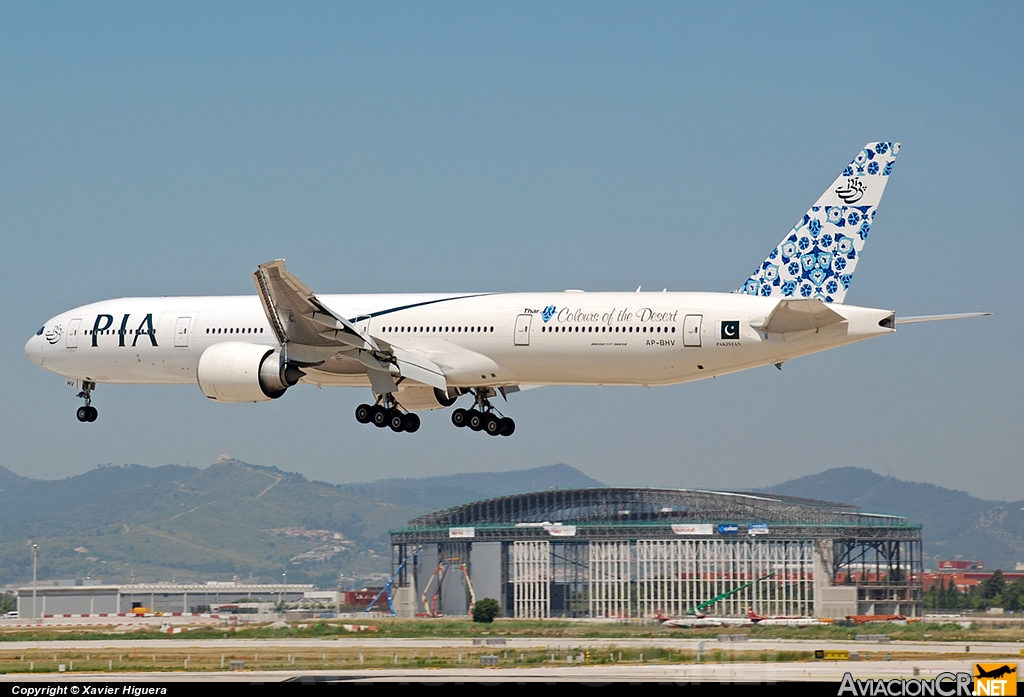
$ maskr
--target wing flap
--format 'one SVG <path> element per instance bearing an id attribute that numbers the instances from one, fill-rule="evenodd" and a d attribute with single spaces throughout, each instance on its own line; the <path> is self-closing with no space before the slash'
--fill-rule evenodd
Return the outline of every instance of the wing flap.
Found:
<path id="1" fill-rule="evenodd" d="M 434 362 L 392 345 L 391 350 L 400 373 L 403 377 L 414 380 L 446 392 L 448 388 L 445 376 L 441 367 Z"/>
<path id="2" fill-rule="evenodd" d="M 821 300 L 814 298 L 801 299 L 781 300 L 761 324 L 751 324 L 756 329 L 770 333 L 787 333 L 818 329 L 844 321 L 844 317 L 827 306 Z"/>

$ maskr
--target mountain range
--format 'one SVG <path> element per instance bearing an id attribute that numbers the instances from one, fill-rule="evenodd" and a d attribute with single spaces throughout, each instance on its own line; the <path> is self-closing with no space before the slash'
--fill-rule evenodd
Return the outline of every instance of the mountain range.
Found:
<path id="1" fill-rule="evenodd" d="M 768 493 L 793 495 L 852 504 L 870 512 L 898 514 L 923 525 L 925 567 L 937 568 L 938 559 L 966 559 L 983 561 L 986 567 L 1013 570 L 1017 562 L 1024 561 L 1024 501 L 1008 502 L 985 500 L 962 491 L 946 489 L 932 484 L 911 482 L 877 474 L 868 469 L 845 467 L 831 469 L 759 490 Z"/>
<path id="2" fill-rule="evenodd" d="M 559 464 L 509 472 L 490 472 L 338 485 L 308 480 L 300 474 L 231 460 L 202 468 L 178 466 L 102 466 L 62 480 L 39 480 L 22 477 L 0 466 L 0 585 L 23 583 L 31 578 L 30 540 L 40 545 L 38 577 L 120 581 L 196 581 L 232 579 L 315 583 L 324 588 L 382 582 L 390 571 L 388 531 L 423 513 L 479 499 L 551 488 L 603 487 L 602 483 L 567 465 Z M 836 468 L 762 489 L 761 493 L 774 493 L 853 504 L 867 511 L 898 514 L 923 524 L 925 564 L 934 568 L 938 558 L 981 559 L 988 568 L 1012 569 L 1016 561 L 1024 559 L 1024 503 L 987 501 L 959 491 L 882 476 L 864 468 Z"/>
<path id="3" fill-rule="evenodd" d="M 233 578 L 316 583 L 322 587 L 378 582 L 387 578 L 390 568 L 389 531 L 424 513 L 471 500 L 554 487 L 603 486 L 599 482 L 564 464 L 516 471 L 377 481 L 365 484 L 336 485 L 308 480 L 300 474 L 229 460 L 203 469 L 171 465 L 153 468 L 136 465 L 100 467 L 62 480 L 39 480 L 21 477 L 0 466 L 0 584 L 21 583 L 31 578 L 30 540 L 40 546 L 38 578 L 69 578 L 116 581 L 197 581 Z"/>

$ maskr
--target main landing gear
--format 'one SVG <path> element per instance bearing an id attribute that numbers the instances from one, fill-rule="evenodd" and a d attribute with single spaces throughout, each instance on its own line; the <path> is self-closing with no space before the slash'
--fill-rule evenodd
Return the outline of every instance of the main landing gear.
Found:
<path id="1" fill-rule="evenodd" d="M 91 406 L 91 393 L 95 386 L 95 382 L 83 381 L 82 386 L 83 390 L 78 393 L 77 397 L 85 400 L 85 405 L 78 408 L 76 412 L 77 419 L 81 422 L 94 422 L 98 416 L 98 412 L 96 408 Z"/>
<path id="2" fill-rule="evenodd" d="M 513 419 L 501 416 L 491 404 L 485 392 L 479 388 L 473 391 L 476 402 L 473 409 L 468 410 L 459 408 L 453 411 L 451 418 L 453 424 L 457 427 L 467 427 L 474 431 L 483 431 L 492 436 L 511 436 L 515 430 L 515 423 Z"/>
<path id="3" fill-rule="evenodd" d="M 389 427 L 393 432 L 416 432 L 420 426 L 420 419 L 417 414 L 410 412 L 404 412 L 399 409 L 397 403 L 389 398 L 382 405 L 381 401 L 374 405 L 362 404 L 357 407 L 355 414 L 357 421 L 364 424 L 371 423 L 379 428 Z"/>

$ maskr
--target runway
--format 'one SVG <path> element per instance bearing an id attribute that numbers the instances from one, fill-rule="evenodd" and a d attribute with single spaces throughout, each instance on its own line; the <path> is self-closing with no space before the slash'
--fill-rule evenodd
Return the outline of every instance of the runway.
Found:
<path id="1" fill-rule="evenodd" d="M 851 661 L 837 662 L 770 664 L 758 663 L 734 663 L 674 666 L 670 665 L 647 666 L 641 665 L 512 668 L 476 668 L 322 671 L 246 671 L 150 673 L 116 673 L 8 674 L 0 677 L 2 681 L 31 682 L 77 681 L 138 682 L 192 681 L 199 682 L 280 682 L 305 679 L 320 682 L 356 683 L 367 682 L 542 682 L 565 681 L 599 683 L 636 681 L 686 684 L 715 683 L 840 682 L 847 671 L 858 679 L 933 678 L 944 672 L 972 672 L 974 663 L 967 661 Z"/>
<path id="2" fill-rule="evenodd" d="M 749 652 L 766 651 L 813 651 L 823 649 L 836 649 L 870 653 L 888 652 L 963 655 L 966 660 L 975 655 L 1022 656 L 1024 641 L 1008 642 L 917 642 L 902 641 L 880 642 L 831 640 L 779 639 L 754 639 L 746 641 L 721 641 L 709 638 L 612 638 L 590 639 L 511 638 L 456 639 L 382 638 L 279 639 L 273 638 L 238 638 L 229 634 L 229 638 L 217 639 L 190 640 L 186 634 L 179 639 L 121 639 L 26 641 L 12 641 L 0 643 L 0 651 L 45 650 L 85 650 L 100 647 L 118 649 L 207 647 L 211 649 L 249 649 L 253 648 L 316 649 L 362 648 L 367 649 L 478 649 L 489 647 L 494 650 L 546 649 L 552 651 L 622 648 L 642 649 L 646 647 L 697 652 L 703 646 L 703 651 Z"/>

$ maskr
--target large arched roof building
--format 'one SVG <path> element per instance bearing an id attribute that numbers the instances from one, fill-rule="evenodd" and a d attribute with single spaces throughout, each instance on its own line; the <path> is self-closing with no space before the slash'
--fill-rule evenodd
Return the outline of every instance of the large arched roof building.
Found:
<path id="1" fill-rule="evenodd" d="M 844 504 L 765 494 L 676 489 L 605 487 L 580 489 L 554 489 L 471 502 L 422 516 L 390 534 L 396 570 L 405 561 L 397 580 L 405 593 L 405 612 L 462 614 L 475 597 L 497 597 L 509 616 L 644 617 L 682 614 L 699 603 L 736 589 L 704 612 L 735 616 L 751 608 L 762 614 L 841 616 L 852 614 L 904 614 L 910 616 L 921 614 L 921 528 L 898 516 L 868 513 Z"/>

